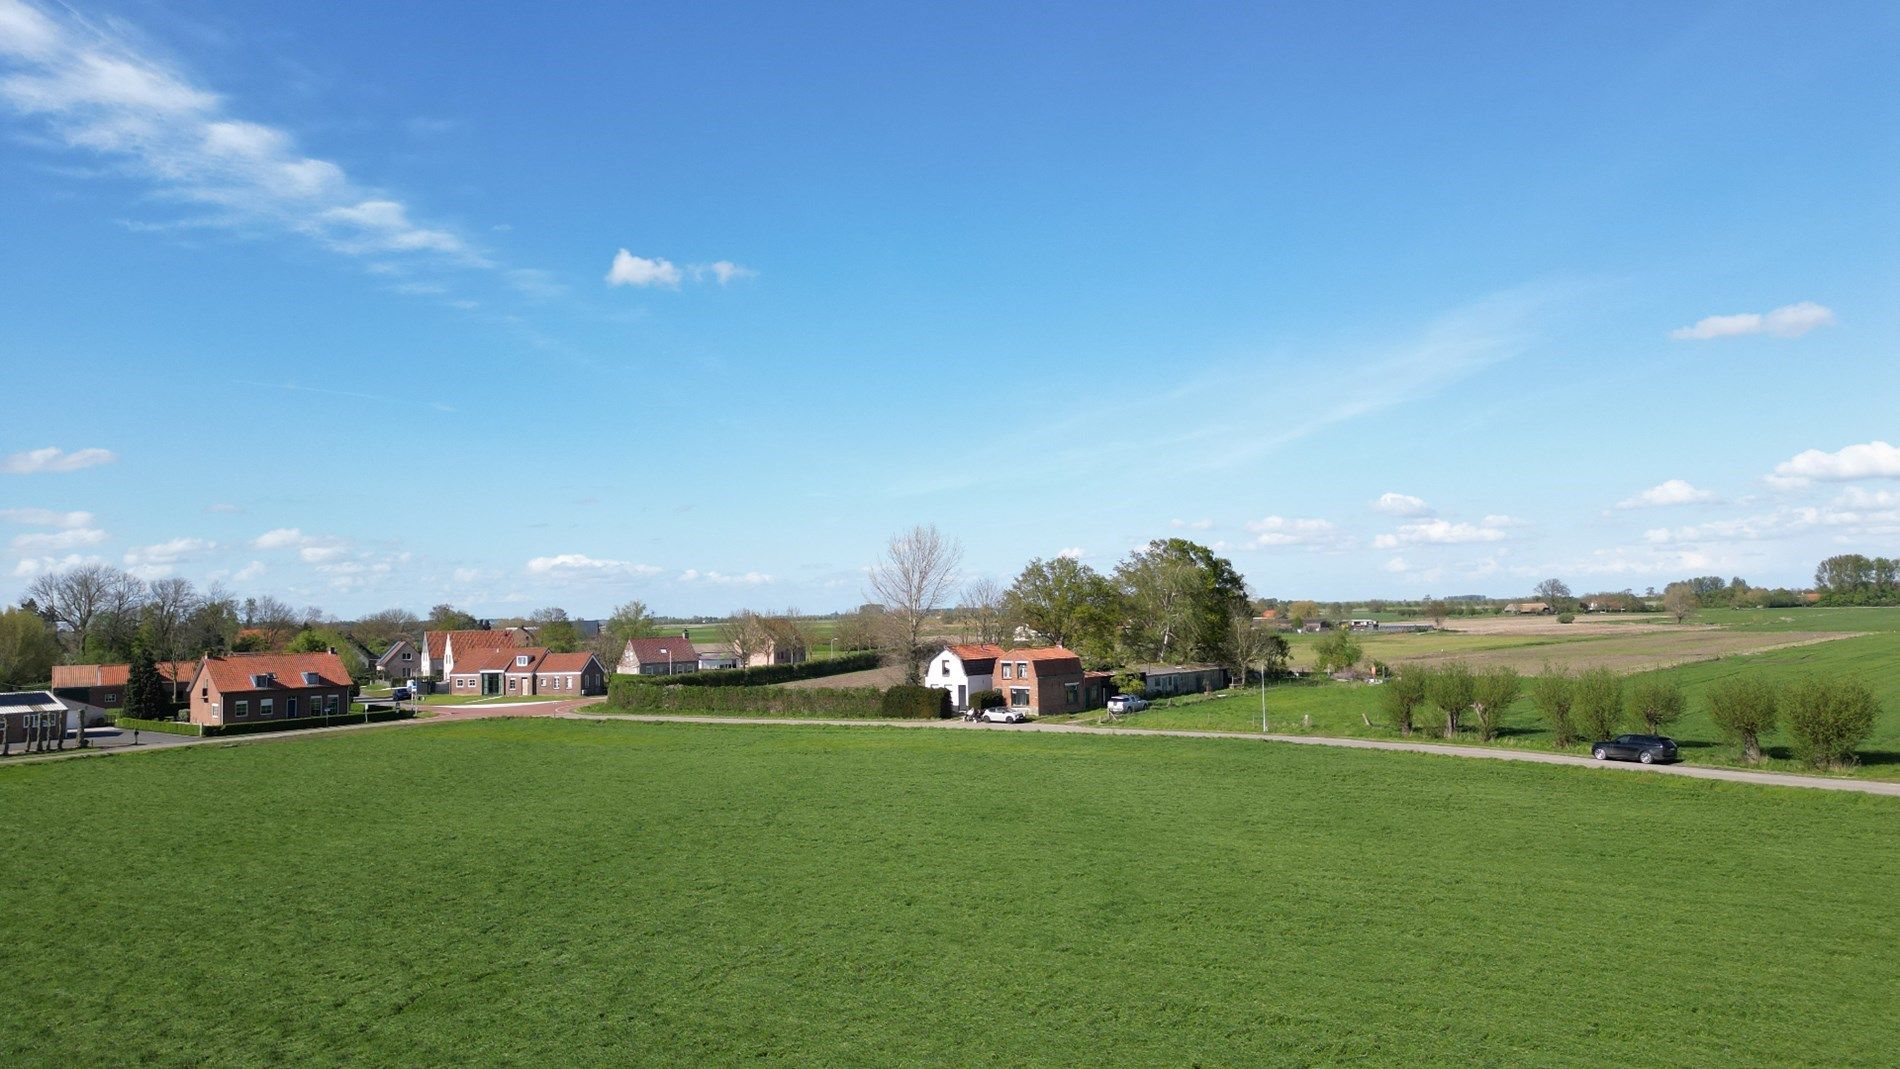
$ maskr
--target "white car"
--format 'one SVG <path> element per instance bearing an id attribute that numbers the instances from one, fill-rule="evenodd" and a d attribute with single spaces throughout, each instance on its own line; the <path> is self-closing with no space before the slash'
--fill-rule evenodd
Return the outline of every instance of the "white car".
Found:
<path id="1" fill-rule="evenodd" d="M 1112 713 L 1122 714 L 1142 711 L 1150 707 L 1150 703 L 1142 698 L 1134 696 L 1118 694 L 1110 697 L 1107 703 L 1107 710 Z"/>
<path id="2" fill-rule="evenodd" d="M 1027 719 L 1027 714 L 1023 710 L 999 707 L 986 709 L 979 714 L 979 720 L 988 723 L 1024 723 Z"/>

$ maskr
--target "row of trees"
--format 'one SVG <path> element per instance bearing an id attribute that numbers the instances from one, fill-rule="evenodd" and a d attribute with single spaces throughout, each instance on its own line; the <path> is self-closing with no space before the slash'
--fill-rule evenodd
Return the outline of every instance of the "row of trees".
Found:
<path id="1" fill-rule="evenodd" d="M 1526 681 L 1508 667 L 1476 672 L 1459 661 L 1442 666 L 1405 669 L 1379 689 L 1385 720 L 1403 736 L 1428 727 L 1451 739 L 1473 718 L 1480 738 L 1492 739 L 1499 733 L 1501 716 L 1526 692 L 1562 749 L 1633 729 L 1659 735 L 1686 713 L 1689 703 L 1680 683 L 1672 677 L 1647 674 L 1630 679 L 1604 667 L 1574 673 L 1551 669 Z M 1707 713 L 1725 737 L 1737 745 L 1750 763 L 1762 760 L 1762 737 L 1784 726 L 1796 758 L 1818 769 L 1843 769 L 1855 764 L 1855 751 L 1872 735 L 1880 706 L 1870 688 L 1861 681 L 1807 678 L 1783 686 L 1764 673 L 1741 673 L 1710 685 Z"/>
<path id="2" fill-rule="evenodd" d="M 1827 558 L 1817 566 L 1814 581 L 1822 605 L 1900 605 L 1900 559 L 1881 557 L 1869 557 L 1859 554 L 1845 554 Z"/>

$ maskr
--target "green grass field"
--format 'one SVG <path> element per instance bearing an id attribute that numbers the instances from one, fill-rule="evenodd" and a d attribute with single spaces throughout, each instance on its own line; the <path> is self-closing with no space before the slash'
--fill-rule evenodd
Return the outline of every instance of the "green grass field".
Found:
<path id="1" fill-rule="evenodd" d="M 1866 633 L 1817 644 L 1713 659 L 1658 671 L 1683 681 L 1691 711 L 1667 730 L 1683 744 L 1685 761 L 1746 767 L 1737 750 L 1721 738 L 1707 713 L 1707 689 L 1712 682 L 1730 674 L 1758 671 L 1787 682 L 1809 675 L 1862 679 L 1871 686 L 1884 707 L 1874 735 L 1861 752 L 1861 766 L 1852 774 L 1881 779 L 1900 779 L 1900 608 L 1850 608 L 1842 609 L 1728 610 L 1700 614 L 1697 622 L 1717 624 L 1730 631 Z M 1382 721 L 1376 687 L 1312 680 L 1270 686 L 1266 694 L 1270 729 L 1277 733 L 1359 737 L 1397 737 Z M 1119 722 L 1122 726 L 1195 730 L 1259 731 L 1261 697 L 1258 689 L 1163 703 Z M 1548 731 L 1528 698 L 1516 702 L 1504 719 L 1505 732 L 1493 745 L 1554 750 Z M 1401 642 L 1430 642 L 1430 651 L 1444 659 L 1498 649 L 1501 636 L 1442 634 L 1392 637 Z M 1764 738 L 1768 758 L 1760 767 L 1778 771 L 1805 771 L 1793 760 L 1785 734 L 1777 731 Z M 1577 639 L 1590 645 L 1638 643 L 1648 636 Z M 1101 713 L 1051 719 L 1096 722 Z M 1476 745 L 1476 731 L 1467 731 L 1456 741 Z M 1542 638 L 1515 643 L 1516 647 L 1550 644 Z"/>
<path id="2" fill-rule="evenodd" d="M 15 836 L 1 870 L 4 1004 L 17 1008 L 0 1032 L 4 1065 L 792 1064 L 1608 1066 L 1887 1066 L 1900 1041 L 1898 801 L 1576 769 L 1224 741 L 919 731 L 491 721 L 0 769 L 0 801 L 13 813 L 87 814 L 43 836 Z"/>

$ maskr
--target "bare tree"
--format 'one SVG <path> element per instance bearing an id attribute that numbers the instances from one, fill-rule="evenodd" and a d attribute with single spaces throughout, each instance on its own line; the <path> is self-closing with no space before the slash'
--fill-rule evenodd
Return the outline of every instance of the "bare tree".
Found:
<path id="1" fill-rule="evenodd" d="M 964 618 L 976 641 L 982 643 L 999 643 L 1006 632 L 1003 607 L 1005 591 L 989 577 L 979 577 L 965 584 L 961 607 Z"/>
<path id="2" fill-rule="evenodd" d="M 115 567 L 101 564 L 90 564 L 40 576 L 29 587 L 27 593 L 45 614 L 69 630 L 73 652 L 83 651 L 96 623 L 102 618 L 134 608 L 144 593 L 144 583 L 136 577 Z"/>
<path id="3" fill-rule="evenodd" d="M 1700 607 L 1700 600 L 1687 582 L 1670 583 L 1665 589 L 1662 599 L 1662 606 L 1675 620 L 1679 624 Z"/>
<path id="4" fill-rule="evenodd" d="M 771 639 L 771 633 L 760 615 L 748 609 L 741 609 L 735 611 L 719 625 L 718 632 L 722 640 L 732 648 L 740 667 L 746 667 L 753 656 L 763 652 Z"/>
<path id="5" fill-rule="evenodd" d="M 350 630 L 353 635 L 367 644 L 379 654 L 387 650 L 390 645 L 402 638 L 417 640 L 420 636 L 421 621 L 413 614 L 403 608 L 391 608 L 369 614 L 357 620 Z"/>
<path id="6" fill-rule="evenodd" d="M 143 611 L 144 625 L 151 642 L 150 652 L 160 659 L 175 660 L 182 656 L 187 623 L 199 606 L 200 600 L 192 584 L 184 578 L 168 577 L 152 581 L 149 585 Z"/>
<path id="7" fill-rule="evenodd" d="M 882 558 L 872 565 L 869 575 L 870 591 L 886 610 L 890 646 L 902 659 L 906 683 L 916 684 L 921 681 L 920 661 L 925 654 L 923 636 L 930 616 L 940 608 L 947 599 L 963 550 L 954 540 L 945 540 L 934 525 L 918 526 L 892 537 Z"/>
<path id="8" fill-rule="evenodd" d="M 1561 579 L 1551 578 L 1539 582 L 1534 589 L 1535 594 L 1557 611 L 1563 611 L 1572 598 L 1572 591 Z"/>

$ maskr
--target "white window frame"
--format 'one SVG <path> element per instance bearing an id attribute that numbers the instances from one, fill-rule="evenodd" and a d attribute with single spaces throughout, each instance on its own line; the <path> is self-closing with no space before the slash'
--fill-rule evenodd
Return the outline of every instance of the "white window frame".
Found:
<path id="1" fill-rule="evenodd" d="M 234 700 L 232 715 L 233 719 L 247 719 L 249 715 L 250 705 L 249 700 L 241 700 Z"/>
<path id="2" fill-rule="evenodd" d="M 258 711 L 258 718 L 268 718 L 274 715 L 275 707 L 275 699 L 266 697 L 268 698 L 259 698 Z"/>

